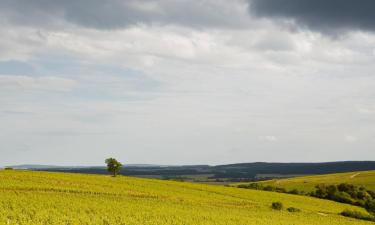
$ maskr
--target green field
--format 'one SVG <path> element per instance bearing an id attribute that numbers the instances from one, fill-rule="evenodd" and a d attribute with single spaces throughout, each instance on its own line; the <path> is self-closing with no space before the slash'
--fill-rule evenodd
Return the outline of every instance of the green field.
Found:
<path id="1" fill-rule="evenodd" d="M 232 187 L 214 186 L 181 182 L 124 177 L 114 177 L 99 175 L 90 175 L 44 172 L 18 171 L 0 171 L 0 224 L 37 225 L 46 224 L 61 225 L 74 224 L 143 225 L 225 225 L 243 225 L 247 224 L 268 225 L 327 225 L 372 224 L 374 223 L 344 217 L 337 214 L 346 209 L 356 210 L 366 212 L 360 208 L 330 201 L 301 196 L 242 189 Z M 279 211 L 272 210 L 270 206 L 273 201 L 281 201 L 285 207 L 295 207 L 302 210 L 297 213 L 291 213 L 285 210 Z"/>
<path id="2" fill-rule="evenodd" d="M 302 191 L 309 192 L 314 190 L 317 184 L 337 184 L 344 183 L 353 184 L 357 186 L 362 186 L 369 190 L 375 191 L 375 171 L 365 171 L 361 172 L 355 172 L 343 173 L 320 175 L 308 176 L 292 178 L 282 179 L 277 179 L 265 181 L 256 182 L 263 185 L 271 185 L 271 186 L 284 188 L 289 191 L 295 189 Z"/>

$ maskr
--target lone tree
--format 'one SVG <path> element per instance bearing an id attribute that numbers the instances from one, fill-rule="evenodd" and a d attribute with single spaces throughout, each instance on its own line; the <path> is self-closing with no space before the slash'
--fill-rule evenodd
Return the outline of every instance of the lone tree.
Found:
<path id="1" fill-rule="evenodd" d="M 122 167 L 122 164 L 114 158 L 109 158 L 105 160 L 105 162 L 107 165 L 107 170 L 112 173 L 115 178 L 117 174 L 118 175 Z"/>

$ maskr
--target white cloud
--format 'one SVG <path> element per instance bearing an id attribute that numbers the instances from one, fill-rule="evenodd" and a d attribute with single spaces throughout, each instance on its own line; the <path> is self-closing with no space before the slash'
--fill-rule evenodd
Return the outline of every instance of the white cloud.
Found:
<path id="1" fill-rule="evenodd" d="M 358 108 L 359 113 L 364 114 L 375 114 L 375 107 L 362 107 Z"/>
<path id="2" fill-rule="evenodd" d="M 268 21 L 254 19 L 243 24 L 237 23 L 247 16 L 243 0 L 227 8 L 222 7 L 228 1 L 205 1 L 204 6 L 221 7 L 221 15 L 232 15 L 236 18 L 224 26 L 205 23 L 198 27 L 199 17 L 194 21 L 143 23 L 111 29 L 88 27 L 77 21 L 65 21 L 56 26 L 39 25 L 34 20 L 29 23 L 6 20 L 1 28 L 0 60 L 20 60 L 32 66 L 35 76 L 26 73 L 19 76 L 0 74 L 0 86 L 1 122 L 0 142 L 9 149 L 27 140 L 30 154 L 22 157 L 38 160 L 36 152 L 48 152 L 47 158 L 69 162 L 69 150 L 95 164 L 101 162 L 103 155 L 114 153 L 132 162 L 157 163 L 223 163 L 243 161 L 269 161 L 272 154 L 275 161 L 322 161 L 320 151 L 329 151 L 323 160 L 337 160 L 337 155 L 343 155 L 351 159 L 358 157 L 374 157 L 370 135 L 374 133 L 373 100 L 375 95 L 374 56 L 371 51 L 375 43 L 375 34 L 354 31 L 338 39 L 332 39 L 311 31 L 290 31 Z M 161 6 L 153 1 L 143 2 L 130 1 L 137 10 L 152 14 L 171 14 L 164 6 L 170 4 L 179 4 L 166 1 Z M 362 154 L 352 154 L 352 145 L 344 145 L 345 141 L 354 142 L 358 140 L 357 136 L 341 135 L 343 131 L 361 136 L 361 140 L 355 150 Z M 232 155 L 230 149 L 241 149 Z M 14 160 L 12 154 L 7 154 L 8 160 Z M 305 154 L 308 151 L 312 153 L 308 160 Z M 288 151 L 289 155 L 276 153 Z"/>
<path id="3" fill-rule="evenodd" d="M 351 135 L 346 135 L 345 137 L 345 141 L 351 143 L 357 142 L 358 140 L 359 139 L 355 136 Z"/>
<path id="4" fill-rule="evenodd" d="M 264 136 L 259 136 L 259 139 L 263 141 L 272 142 L 278 141 L 278 138 L 272 135 L 268 135 Z"/>
<path id="5" fill-rule="evenodd" d="M 40 77 L 20 76 L 4 75 L 0 75 L 0 86 L 2 91 L 9 90 L 21 91 L 26 90 L 31 90 L 54 91 L 61 91 L 63 92 L 72 90 L 76 85 L 76 81 L 70 79 L 50 76 Z"/>
<path id="6" fill-rule="evenodd" d="M 33 57 L 33 55 L 38 53 L 40 49 L 45 45 L 45 41 L 40 32 L 36 29 L 25 27 L 19 27 L 15 28 L 10 25 L 2 24 L 0 31 L 1 35 L 0 48 L 0 60 L 19 60 L 24 61 L 28 60 Z"/>

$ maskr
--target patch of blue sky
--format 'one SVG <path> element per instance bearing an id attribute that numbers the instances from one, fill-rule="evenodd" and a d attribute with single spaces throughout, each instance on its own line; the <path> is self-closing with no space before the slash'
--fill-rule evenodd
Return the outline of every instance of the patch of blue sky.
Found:
<path id="1" fill-rule="evenodd" d="M 10 61 L 0 61 L 0 75 L 35 75 L 38 73 L 37 72 L 34 66 L 31 64 L 27 62 L 12 60 L 8 60 Z"/>
<path id="2" fill-rule="evenodd" d="M 149 75 L 139 71 L 113 64 L 101 64 L 79 60 L 79 59 L 66 55 L 60 54 L 52 54 L 50 55 L 38 56 L 28 61 L 6 61 L 0 62 L 0 74 L 15 75 L 19 75 L 37 77 L 51 76 L 65 78 L 73 80 L 77 82 L 77 86 L 69 92 L 61 94 L 68 98 L 73 97 L 84 99 L 94 99 L 98 100 L 109 99 L 133 99 L 144 98 L 149 93 L 156 91 L 162 86 L 161 82 L 153 78 Z M 136 93 L 145 93 L 138 95 Z"/>

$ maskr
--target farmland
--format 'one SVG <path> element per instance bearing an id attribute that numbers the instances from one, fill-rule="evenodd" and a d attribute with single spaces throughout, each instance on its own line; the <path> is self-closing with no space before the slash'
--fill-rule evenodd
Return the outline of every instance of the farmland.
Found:
<path id="1" fill-rule="evenodd" d="M 114 178 L 109 176 L 45 172 L 19 171 L 0 171 L 0 224 L 38 225 L 45 224 L 72 224 L 113 224 L 140 225 L 151 224 L 180 225 L 184 224 L 201 225 L 236 225 L 240 224 L 279 225 L 295 225 L 299 224 L 310 225 L 324 224 L 329 225 L 370 224 L 374 223 L 343 217 L 338 214 L 346 209 L 359 211 L 365 213 L 363 209 L 354 206 L 308 197 L 269 192 L 241 189 L 233 187 L 215 186 L 182 182 L 124 177 L 122 176 Z M 270 208 L 271 204 L 276 201 L 281 201 L 285 207 L 296 207 L 302 211 L 293 213 L 284 210 L 277 211 Z"/>
<path id="2" fill-rule="evenodd" d="M 334 174 L 330 174 L 309 176 L 290 178 L 284 179 L 277 179 L 265 181 L 258 182 L 259 184 L 266 185 L 270 185 L 276 187 L 284 188 L 287 190 L 291 190 L 296 189 L 300 191 L 308 192 L 313 191 L 315 186 L 319 184 L 331 184 L 348 183 L 353 185 L 366 187 L 366 189 L 375 191 L 375 171 L 359 171 L 361 172 L 338 173 Z"/>

